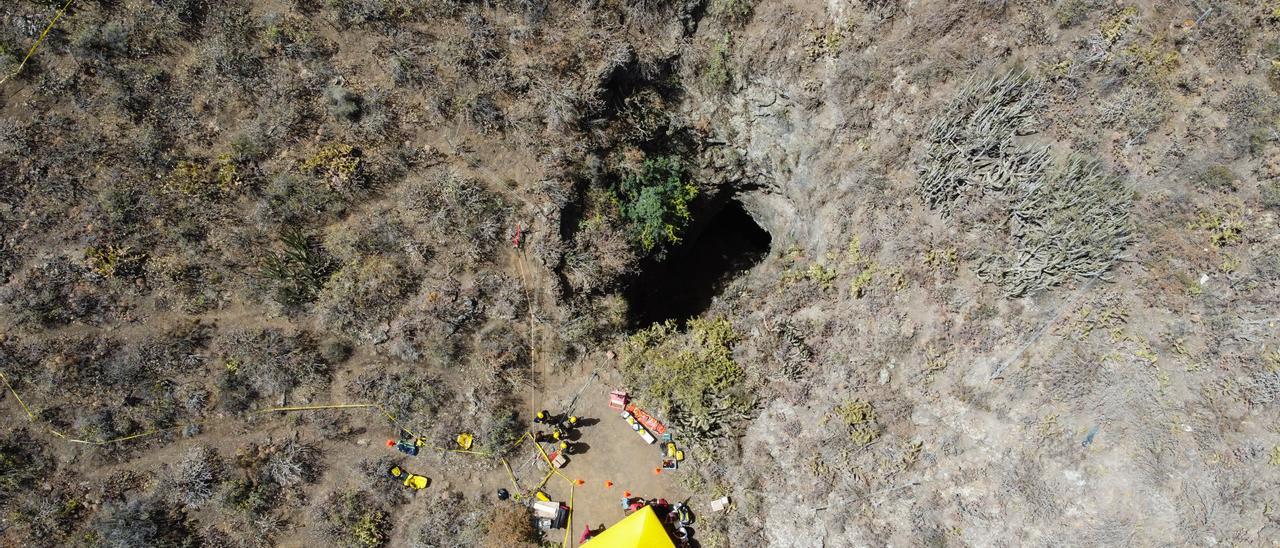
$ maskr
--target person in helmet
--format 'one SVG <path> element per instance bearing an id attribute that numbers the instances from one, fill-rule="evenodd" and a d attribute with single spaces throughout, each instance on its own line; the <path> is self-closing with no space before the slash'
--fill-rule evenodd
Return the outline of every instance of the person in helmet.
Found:
<path id="1" fill-rule="evenodd" d="M 564 420 L 560 421 L 559 425 L 561 429 L 568 430 L 575 428 L 578 426 L 580 420 L 578 416 L 568 415 Z"/>
<path id="2" fill-rule="evenodd" d="M 574 445 L 566 441 L 560 441 L 557 447 L 562 453 L 567 455 L 571 455 L 576 453 L 576 449 Z"/>

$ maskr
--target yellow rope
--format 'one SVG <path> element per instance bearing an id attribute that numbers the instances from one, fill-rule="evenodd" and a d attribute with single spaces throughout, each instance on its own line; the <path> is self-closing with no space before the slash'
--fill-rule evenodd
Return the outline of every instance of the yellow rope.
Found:
<path id="1" fill-rule="evenodd" d="M 564 548 L 571 548 L 570 539 L 570 534 L 573 529 L 572 520 L 572 511 L 575 488 L 575 484 L 570 481 L 570 494 L 568 507 L 569 509 L 568 517 L 566 525 L 565 534 L 563 545 Z"/>
<path id="2" fill-rule="evenodd" d="M 395 426 L 414 438 L 425 439 L 405 426 L 380 405 L 371 403 L 346 403 L 293 406 L 279 406 L 253 411 L 249 414 L 258 415 L 274 413 L 332 409 L 376 409 Z M 47 432 L 67 442 L 98 446 L 148 437 L 167 431 L 181 429 L 195 425 L 204 424 L 208 420 L 202 420 L 165 428 L 157 428 L 126 436 L 104 440 L 88 440 L 73 438 L 48 426 L 43 427 Z M 544 461 L 551 467 L 552 473 L 559 475 L 546 453 L 531 432 L 525 432 L 513 443 L 512 447 L 520 446 L 527 438 L 538 450 Z M 18 402 L 32 423 L 40 422 L 20 396 L 3 372 L 0 372 L 0 379 Z M 443 448 L 434 445 L 430 447 L 437 451 L 492 457 L 493 452 Z M 517 491 L 521 490 L 506 459 L 501 459 L 508 472 Z M 545 479 L 539 484 L 539 488 L 545 483 Z"/>
<path id="3" fill-rule="evenodd" d="M 7 377 L 0 371 L 0 380 L 2 380 L 8 389 L 13 395 L 29 418 L 30 421 L 35 422 L 36 418 L 22 399 L 7 379 Z"/>
<path id="4" fill-rule="evenodd" d="M 253 414 L 263 414 L 275 412 L 284 412 L 310 410 L 333 409 L 368 408 L 380 408 L 380 406 L 373 404 L 330 404 L 326 405 L 290 406 L 270 408 L 254 411 Z"/>
<path id="5" fill-rule="evenodd" d="M 524 267 L 525 255 L 523 248 L 518 248 L 516 254 L 516 266 L 522 282 L 522 288 L 526 297 L 526 304 L 528 320 L 528 328 L 529 332 L 528 339 L 531 379 L 529 403 L 531 416 L 537 413 L 538 401 L 534 398 L 537 394 L 536 386 L 539 379 L 537 351 L 535 340 L 535 325 L 533 308 L 534 304 L 531 295 L 529 278 Z"/>
<path id="6" fill-rule="evenodd" d="M 513 485 L 515 493 L 519 493 L 523 492 L 516 479 L 514 473 L 509 464 L 507 460 L 504 457 L 501 461 L 506 470 L 511 481 Z"/>
<path id="7" fill-rule="evenodd" d="M 514 489 L 514 496 L 519 499 L 541 490 L 552 476 L 558 476 L 570 486 L 570 495 L 568 505 L 569 515 L 562 547 L 569 548 L 574 496 L 576 483 L 558 470 L 543 447 L 532 433 L 527 431 L 516 440 L 512 447 L 516 447 L 528 440 L 537 450 L 539 455 L 548 467 L 548 471 L 532 489 L 526 490 L 521 487 L 508 461 L 504 457 L 499 459 L 511 482 Z M 369 403 L 347 403 L 345 404 L 332 404 L 273 407 L 254 411 L 249 414 L 260 415 L 274 413 L 334 409 L 377 409 L 397 427 L 416 438 L 421 438 L 405 427 L 380 405 Z M 178 429 L 207 422 L 203 420 L 172 427 L 153 429 L 144 432 L 106 440 L 86 440 L 70 437 L 63 433 L 48 426 L 44 427 L 45 431 L 69 443 L 99 446 L 147 437 L 167 431 Z M 4 374 L 0 371 L 0 380 L 19 403 L 31 422 L 35 424 L 39 420 L 22 399 Z M 432 446 L 436 451 L 459 453 L 481 456 L 492 457 L 493 453 L 458 449 L 448 449 Z"/>
<path id="8" fill-rule="evenodd" d="M 380 405 L 369 403 L 347 403 L 345 404 L 332 404 L 272 407 L 253 411 L 249 414 L 258 415 L 274 413 L 330 409 L 377 409 L 396 426 L 416 438 L 421 437 L 404 426 Z M 201 420 L 164 428 L 156 428 L 135 434 L 103 440 L 87 440 L 72 437 L 47 425 L 43 427 L 46 432 L 67 442 L 99 446 L 143 438 L 168 431 L 181 429 L 195 425 L 204 424 L 207 420 Z M 39 419 L 34 414 L 4 374 L 0 371 L 0 380 L 17 401 L 32 423 L 38 423 Z M 441 451 L 445 451 L 490 456 L 490 453 L 457 449 L 434 448 Z"/>
<path id="9" fill-rule="evenodd" d="M 57 23 L 63 16 L 75 0 L 67 0 L 60 10 L 59 9 L 40 35 L 27 52 L 17 67 L 7 75 L 0 79 L 0 85 L 4 84 L 8 80 L 22 71 L 27 63 Z"/>

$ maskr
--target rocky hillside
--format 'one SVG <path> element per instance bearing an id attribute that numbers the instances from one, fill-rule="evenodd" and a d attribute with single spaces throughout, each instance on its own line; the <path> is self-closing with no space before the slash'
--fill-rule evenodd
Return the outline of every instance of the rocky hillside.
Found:
<path id="1" fill-rule="evenodd" d="M 499 463 L 426 456 L 438 482 L 427 497 L 385 488 L 391 453 L 377 446 L 393 425 L 362 408 L 279 413 L 278 408 L 346 403 L 375 406 L 439 446 L 470 430 L 484 451 L 509 455 L 535 407 L 568 400 L 588 376 L 627 388 L 689 443 L 689 458 L 667 498 L 690 498 L 701 546 L 1022 545 L 1265 545 L 1280 542 L 1280 334 L 1280 3 L 1078 0 L 598 1 L 494 0 L 75 0 L 28 62 L 21 61 L 64 2 L 15 0 L 0 10 L 0 131 L 0 374 L 0 541 L 20 545 L 515 545 L 540 542 L 522 506 L 495 504 L 491 488 L 507 478 Z M 720 494 L 735 502 L 725 513 L 705 509 Z"/>

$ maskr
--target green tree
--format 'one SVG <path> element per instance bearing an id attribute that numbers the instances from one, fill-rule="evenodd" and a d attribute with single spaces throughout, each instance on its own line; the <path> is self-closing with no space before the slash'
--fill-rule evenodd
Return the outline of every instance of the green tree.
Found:
<path id="1" fill-rule="evenodd" d="M 699 193 L 697 186 L 685 181 L 684 169 L 677 159 L 668 156 L 646 159 L 639 171 L 632 171 L 624 176 L 620 186 L 621 210 L 624 218 L 632 227 L 632 236 L 645 252 L 651 252 L 664 246 L 678 243 L 691 218 L 689 204 Z"/>

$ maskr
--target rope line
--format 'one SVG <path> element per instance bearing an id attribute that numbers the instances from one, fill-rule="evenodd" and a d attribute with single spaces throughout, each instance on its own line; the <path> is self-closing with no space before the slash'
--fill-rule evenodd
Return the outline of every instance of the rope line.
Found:
<path id="1" fill-rule="evenodd" d="M 573 529 L 572 520 L 572 510 L 574 497 L 574 493 L 576 485 L 572 482 L 570 482 L 570 494 L 568 506 L 571 510 L 568 514 L 564 538 L 562 546 L 567 548 L 571 546 L 570 541 L 570 534 Z"/>
<path id="2" fill-rule="evenodd" d="M 263 415 L 275 413 L 333 409 L 345 410 L 356 409 L 377 409 L 391 424 L 415 438 L 426 439 L 400 421 L 382 406 L 375 403 L 341 403 L 337 404 L 327 404 L 292 406 L 279 406 L 251 411 L 247 415 Z M 100 446 L 148 437 L 169 431 L 182 429 L 211 422 L 208 418 L 168 427 L 155 428 L 138 433 L 109 439 L 90 440 L 73 437 L 50 426 L 44 424 L 43 429 L 48 433 L 65 441 L 72 443 Z M 0 370 L 0 379 L 19 404 L 31 423 L 36 424 L 42 422 L 30 408 L 4 373 Z M 489 456 L 494 455 L 490 452 L 461 449 L 451 449 L 432 446 L 437 451 Z M 519 445 L 529 433 L 525 433 L 513 446 Z"/>
<path id="3" fill-rule="evenodd" d="M 543 488 L 551 477 L 557 476 L 566 482 L 570 488 L 569 512 L 572 516 L 572 506 L 574 482 L 558 470 L 541 444 L 537 442 L 532 432 L 525 431 L 510 447 L 517 447 L 527 440 L 537 449 L 538 455 L 548 467 L 548 471 L 534 487 L 527 490 L 521 487 L 507 459 L 503 457 L 498 458 L 513 486 L 516 500 L 527 497 Z M 268 414 L 333 409 L 345 410 L 360 409 L 377 409 L 396 427 L 415 438 L 422 439 L 418 434 L 406 427 L 379 404 L 369 403 L 345 403 L 341 404 L 329 404 L 273 407 L 250 412 L 249 415 L 264 415 Z M 205 419 L 165 428 L 157 428 L 126 436 L 104 440 L 87 440 L 72 437 L 47 425 L 43 429 L 48 433 L 68 443 L 99 446 L 139 439 L 174 430 L 183 429 L 190 426 L 208 423 L 210 419 Z M 31 422 L 36 425 L 41 421 L 30 409 L 5 375 L 0 371 L 0 380 L 19 403 Z M 492 452 L 457 449 L 447 449 L 432 445 L 430 448 L 442 453 L 456 453 L 487 457 L 494 457 Z M 566 535 L 565 547 L 570 546 Z"/>
<path id="4" fill-rule="evenodd" d="M 4 83 L 21 72 L 47 36 L 71 6 L 75 0 L 67 0 L 63 6 L 55 14 L 55 15 L 44 29 L 37 39 L 28 50 L 26 54 L 15 69 L 0 79 L 0 86 Z"/>
<path id="5" fill-rule="evenodd" d="M 2 372 L 0 372 L 0 380 L 2 380 L 8 389 L 13 395 L 29 418 L 32 422 L 36 422 L 36 418 L 21 397 L 16 391 Z"/>
<path id="6" fill-rule="evenodd" d="M 528 340 L 531 377 L 530 396 L 529 394 L 530 416 L 535 415 L 539 402 L 534 398 L 537 394 L 537 384 L 539 380 L 537 352 L 535 341 L 535 325 L 533 308 L 534 304 L 531 296 L 529 278 L 524 267 L 525 253 L 522 247 L 517 246 L 515 264 L 522 281 L 522 288 L 526 298 L 526 306 L 528 318 Z"/>
<path id="7" fill-rule="evenodd" d="M 248 415 L 262 415 L 278 413 L 334 409 L 344 410 L 359 409 L 377 409 L 393 425 L 414 438 L 425 439 L 400 421 L 382 406 L 375 403 L 341 403 L 339 404 L 327 404 L 273 407 L 252 411 Z M 42 428 L 48 433 L 67 442 L 80 444 L 100 446 L 142 438 L 211 422 L 208 418 L 169 427 L 155 428 L 142 432 L 125 436 L 103 440 L 89 440 L 72 437 L 65 433 L 46 425 Z M 527 440 L 534 444 L 540 457 L 551 470 L 535 489 L 542 487 L 551 475 L 557 475 L 571 483 L 573 482 L 557 470 L 542 445 L 538 443 L 531 432 L 524 432 L 510 447 L 517 447 Z M 23 400 L 6 375 L 0 370 L 0 380 L 18 402 L 30 421 L 35 424 L 42 422 Z M 465 454 L 488 457 L 494 457 L 493 452 L 464 449 L 452 449 L 431 445 L 430 448 L 440 452 Z M 499 457 L 518 492 L 523 492 L 515 478 L 514 473 L 506 459 Z"/>

